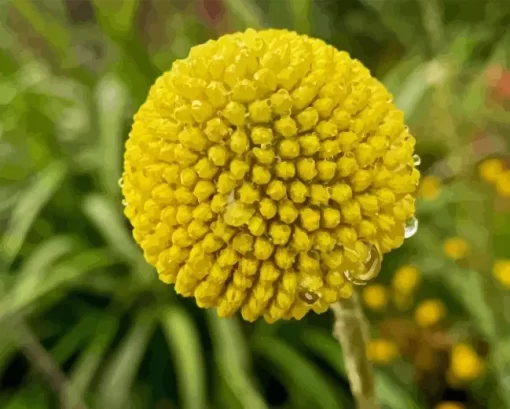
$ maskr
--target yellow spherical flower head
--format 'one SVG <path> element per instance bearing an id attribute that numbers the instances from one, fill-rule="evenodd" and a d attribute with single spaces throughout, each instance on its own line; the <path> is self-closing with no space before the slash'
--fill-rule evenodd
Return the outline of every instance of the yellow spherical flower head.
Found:
<path id="1" fill-rule="evenodd" d="M 424 301 L 418 305 L 415 311 L 415 320 L 418 325 L 423 328 L 435 326 L 443 319 L 446 314 L 446 309 L 444 305 L 440 300 L 436 299 L 430 299 Z"/>
<path id="2" fill-rule="evenodd" d="M 282 30 L 248 31 L 227 35 L 193 48 L 186 59 L 176 61 L 170 70 L 157 79 L 146 101 L 135 116 L 125 153 L 123 187 L 126 204 L 125 213 L 134 227 L 133 236 L 140 245 L 148 262 L 154 264 L 162 281 L 175 284 L 176 291 L 184 296 L 194 296 L 199 307 L 216 307 L 220 316 L 229 316 L 239 310 L 244 318 L 251 321 L 263 316 L 269 323 L 279 319 L 301 318 L 311 309 L 318 313 L 326 311 L 331 303 L 351 295 L 352 283 L 346 281 L 346 274 L 353 282 L 364 281 L 377 275 L 383 254 L 401 245 L 406 234 L 406 222 L 413 231 L 415 206 L 413 194 L 419 181 L 413 153 L 415 143 L 389 93 L 360 62 L 317 39 Z"/>
<path id="3" fill-rule="evenodd" d="M 447 238 L 443 244 L 443 251 L 445 255 L 454 260 L 460 260 L 465 258 L 469 254 L 471 247 L 467 241 L 460 237 L 451 237 Z"/>
<path id="4" fill-rule="evenodd" d="M 385 308 L 387 304 L 388 296 L 387 290 L 385 286 L 380 284 L 375 284 L 367 286 L 363 289 L 362 296 L 364 302 L 366 306 L 370 309 L 375 311 L 379 311 Z"/>
<path id="5" fill-rule="evenodd" d="M 510 289 L 510 259 L 503 259 L 499 260 L 496 260 L 493 266 L 493 274 L 497 281 L 505 288 Z"/>
<path id="6" fill-rule="evenodd" d="M 440 403 L 436 405 L 434 409 L 465 409 L 466 407 L 462 404 L 458 402 L 444 401 L 445 402 L 440 402 Z"/>
<path id="7" fill-rule="evenodd" d="M 459 343 L 454 346 L 451 352 L 449 374 L 450 380 L 454 383 L 468 382 L 478 378 L 484 373 L 485 365 L 481 358 L 471 346 L 467 344 Z"/>
<path id="8" fill-rule="evenodd" d="M 440 192 L 441 184 L 440 179 L 435 176 L 427 176 L 423 177 L 420 183 L 418 191 L 418 195 L 424 200 L 430 201 L 435 199 L 439 196 Z"/>
<path id="9" fill-rule="evenodd" d="M 494 183 L 497 179 L 502 173 L 504 169 L 504 163 L 500 159 L 494 158 L 490 158 L 492 159 L 487 159 L 480 163 L 478 170 L 479 170 L 479 174 L 481 179 L 489 183 Z"/>
<path id="10" fill-rule="evenodd" d="M 367 346 L 367 358 L 374 363 L 381 365 L 386 365 L 390 363 L 396 359 L 399 354 L 397 345 L 393 342 L 386 339 L 381 338 L 377 339 L 370 340 Z"/>
<path id="11" fill-rule="evenodd" d="M 409 265 L 404 265 L 397 270 L 392 279 L 392 286 L 395 291 L 405 294 L 411 294 L 419 285 L 421 281 L 421 275 L 419 270 L 415 266 Z"/>

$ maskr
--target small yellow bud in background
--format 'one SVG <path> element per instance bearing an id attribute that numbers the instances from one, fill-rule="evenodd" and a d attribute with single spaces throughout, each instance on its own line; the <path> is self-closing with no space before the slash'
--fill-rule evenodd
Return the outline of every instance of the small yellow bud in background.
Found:
<path id="1" fill-rule="evenodd" d="M 502 173 L 504 169 L 504 163 L 500 159 L 493 158 L 487 159 L 480 163 L 478 170 L 479 170 L 479 174 L 481 179 L 489 183 L 494 183 L 497 179 Z"/>
<path id="2" fill-rule="evenodd" d="M 510 259 L 503 259 L 499 260 L 496 260 L 493 266 L 492 272 L 497 281 L 506 289 L 510 289 Z"/>
<path id="3" fill-rule="evenodd" d="M 413 292 L 419 285 L 421 281 L 421 275 L 419 271 L 416 267 L 410 265 L 406 265 L 399 268 L 393 277 L 392 282 L 392 286 L 395 291 L 405 294 L 409 294 Z"/>
<path id="4" fill-rule="evenodd" d="M 470 345 L 462 343 L 454 345 L 451 352 L 449 374 L 452 382 L 457 383 L 468 382 L 478 378 L 484 373 L 485 365 L 482 359 Z"/>
<path id="5" fill-rule="evenodd" d="M 498 175 L 498 176 L 496 180 L 496 190 L 499 196 L 504 197 L 510 197 L 510 170 L 508 170 Z"/>
<path id="6" fill-rule="evenodd" d="M 440 300 L 436 299 L 430 299 L 426 300 L 419 304 L 415 311 L 415 320 L 418 325 L 423 328 L 435 326 L 443 319 L 446 314 L 446 309 L 444 305 Z"/>
<path id="7" fill-rule="evenodd" d="M 376 311 L 382 310 L 386 307 L 388 298 L 387 290 L 385 286 L 380 284 L 374 284 L 368 286 L 364 288 L 362 294 L 362 298 L 366 306 L 370 309 Z"/>
<path id="8" fill-rule="evenodd" d="M 389 340 L 380 338 L 381 339 L 376 339 L 370 340 L 367 346 L 367 358 L 371 361 L 376 364 L 382 365 L 386 365 L 390 363 L 396 359 L 399 354 L 397 345 L 393 342 Z"/>
<path id="9" fill-rule="evenodd" d="M 440 179 L 435 176 L 429 175 L 431 176 L 426 176 L 422 178 L 421 182 L 418 189 L 418 196 L 425 200 L 429 201 L 434 200 L 439 196 L 441 188 L 441 184 Z"/>
<path id="10" fill-rule="evenodd" d="M 446 239 L 443 245 L 443 251 L 445 255 L 454 260 L 460 260 L 466 257 L 469 253 L 471 249 L 470 245 L 467 241 L 460 237 L 451 237 Z"/>

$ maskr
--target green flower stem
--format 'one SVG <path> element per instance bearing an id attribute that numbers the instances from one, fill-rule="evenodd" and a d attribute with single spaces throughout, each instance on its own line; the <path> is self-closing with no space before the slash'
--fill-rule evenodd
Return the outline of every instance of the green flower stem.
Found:
<path id="1" fill-rule="evenodd" d="M 331 306 L 335 316 L 335 320 L 333 334 L 338 340 L 343 350 L 345 366 L 349 380 L 352 393 L 356 401 L 356 405 L 357 409 L 379 409 L 379 405 L 376 403 L 375 394 L 374 376 L 372 366 L 368 360 L 366 354 L 366 346 L 368 338 L 368 329 L 366 321 L 362 311 L 357 293 L 355 291 L 351 299 L 342 299 Z"/>

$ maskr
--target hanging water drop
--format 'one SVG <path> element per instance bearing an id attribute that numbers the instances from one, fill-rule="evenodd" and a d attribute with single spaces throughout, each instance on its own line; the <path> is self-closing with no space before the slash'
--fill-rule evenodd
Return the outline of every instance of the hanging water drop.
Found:
<path id="1" fill-rule="evenodd" d="M 418 220 L 417 218 L 413 216 L 405 222 L 405 227 L 404 236 L 406 239 L 411 237 L 417 232 L 418 228 Z"/>
<path id="2" fill-rule="evenodd" d="M 419 166 L 421 163 L 421 159 L 419 155 L 415 154 L 414 154 L 412 158 L 413 158 L 413 162 L 415 166 Z"/>
<path id="3" fill-rule="evenodd" d="M 345 278 L 353 284 L 356 285 L 362 286 L 367 284 L 367 282 L 359 279 L 355 276 L 352 270 L 346 270 L 344 273 Z"/>

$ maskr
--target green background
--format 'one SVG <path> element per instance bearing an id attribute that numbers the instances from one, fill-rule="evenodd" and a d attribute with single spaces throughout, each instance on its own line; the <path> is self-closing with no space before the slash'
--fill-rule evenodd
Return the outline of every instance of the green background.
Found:
<path id="1" fill-rule="evenodd" d="M 424 282 L 416 295 L 417 301 L 431 296 L 441 298 L 449 310 L 444 330 L 454 339 L 480 345 L 489 369 L 484 378 L 453 389 L 447 384 L 443 367 L 417 382 L 413 363 L 404 357 L 377 371 L 377 394 L 385 409 L 431 408 L 442 399 L 460 400 L 469 408 L 510 409 L 510 341 L 507 293 L 491 278 L 493 260 L 510 256 L 510 205 L 477 177 L 476 166 L 484 157 L 496 155 L 506 159 L 510 134 L 509 81 L 491 85 L 489 73 L 510 67 L 510 3 L 506 0 L 222 0 L 0 0 L 0 408 L 58 408 L 58 396 L 53 390 L 71 385 L 90 408 L 225 409 L 255 408 L 308 409 L 354 408 L 337 343 L 331 335 L 332 314 L 309 315 L 299 322 L 245 324 L 238 318 L 218 320 L 214 311 L 203 311 L 158 281 L 131 238 L 129 226 L 123 215 L 119 185 L 123 147 L 133 116 L 154 80 L 178 58 L 185 57 L 190 47 L 226 32 L 247 28 L 286 27 L 321 38 L 361 60 L 389 88 L 415 136 L 423 174 L 434 174 L 444 182 L 439 199 L 418 204 L 419 232 L 385 259 L 379 282 L 389 283 L 396 268 L 412 262 L 422 270 Z M 444 238 L 459 235 L 472 245 L 472 255 L 459 264 L 449 260 L 441 253 Z M 385 314 L 370 314 L 372 333 L 377 336 L 383 318 L 409 316 L 389 309 Z"/>

